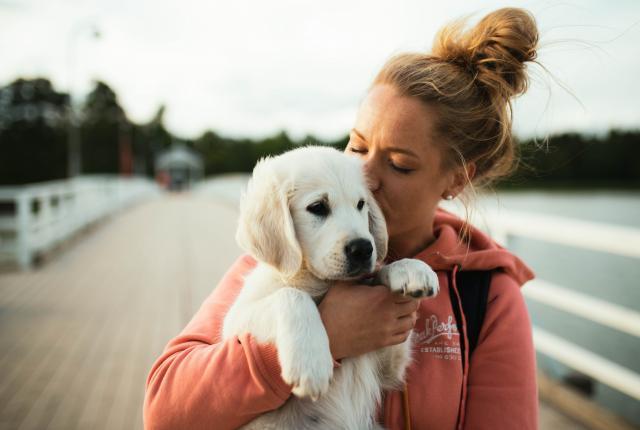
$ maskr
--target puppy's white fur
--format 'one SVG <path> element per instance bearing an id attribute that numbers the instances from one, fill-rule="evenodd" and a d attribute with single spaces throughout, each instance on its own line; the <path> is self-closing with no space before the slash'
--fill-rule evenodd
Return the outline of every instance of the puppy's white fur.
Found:
<path id="1" fill-rule="evenodd" d="M 294 150 L 274 158 L 263 159 L 256 165 L 246 193 L 243 197 L 237 239 L 240 245 L 258 261 L 256 268 L 247 276 L 242 291 L 224 319 L 223 334 L 224 339 L 249 332 L 261 343 L 270 342 L 276 344 L 283 379 L 293 387 L 293 396 L 280 408 L 262 415 L 242 428 L 249 429 L 376 429 L 375 414 L 383 390 L 401 387 L 410 357 L 410 341 L 363 355 L 342 360 L 341 366 L 334 369 L 327 335 L 316 305 L 335 280 L 351 279 L 363 273 L 352 274 L 345 253 L 346 245 L 356 239 L 368 240 L 374 248 L 364 273 L 373 271 L 375 263 L 383 260 L 387 251 L 387 233 L 383 215 L 367 187 L 360 160 L 327 147 L 307 147 Z M 403 294 L 431 296 L 439 292 L 436 274 L 422 261 L 405 259 L 383 267 L 378 275 L 378 281 Z M 307 209 L 316 202 L 324 202 L 330 211 L 326 216 L 320 216 Z"/>

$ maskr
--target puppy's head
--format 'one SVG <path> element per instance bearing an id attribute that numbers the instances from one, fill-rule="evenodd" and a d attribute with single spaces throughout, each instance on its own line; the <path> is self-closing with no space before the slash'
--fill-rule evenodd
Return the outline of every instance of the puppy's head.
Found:
<path id="1" fill-rule="evenodd" d="M 354 278 L 373 271 L 376 261 L 384 260 L 387 250 L 387 233 L 383 215 L 367 187 L 360 160 L 327 147 L 303 147 L 273 158 L 262 159 L 256 166 L 246 192 L 241 201 L 240 223 L 236 237 L 239 244 L 257 259 L 273 266 L 286 276 L 293 276 L 301 270 L 307 270 L 319 279 L 332 280 Z"/>

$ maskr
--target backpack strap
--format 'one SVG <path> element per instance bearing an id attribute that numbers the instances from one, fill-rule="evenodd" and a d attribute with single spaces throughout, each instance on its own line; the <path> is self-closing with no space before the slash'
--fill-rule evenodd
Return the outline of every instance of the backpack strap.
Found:
<path id="1" fill-rule="evenodd" d="M 492 275 L 492 271 L 458 271 L 456 275 L 456 284 L 460 298 L 462 311 L 463 311 L 467 325 L 463 328 L 461 323 L 462 319 L 459 313 L 458 299 L 452 289 L 450 289 L 450 298 L 458 326 L 459 332 L 465 331 L 469 344 L 469 359 L 471 359 L 472 354 L 476 347 L 485 316 L 491 279 Z M 465 348 L 462 344 L 460 348 Z M 464 350 L 462 355 L 464 358 Z"/>

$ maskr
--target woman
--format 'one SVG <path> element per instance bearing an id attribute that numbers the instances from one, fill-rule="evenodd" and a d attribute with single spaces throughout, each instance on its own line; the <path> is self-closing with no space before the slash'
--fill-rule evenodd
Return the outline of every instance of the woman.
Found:
<path id="1" fill-rule="evenodd" d="M 535 358 L 529 317 L 519 288 L 533 273 L 518 259 L 455 216 L 438 209 L 438 203 L 509 172 L 514 161 L 514 143 L 511 135 L 510 98 L 525 92 L 528 81 L 523 63 L 535 60 L 538 35 L 534 19 L 524 10 L 507 8 L 491 13 L 465 33 L 460 22 L 444 28 L 437 36 L 432 54 L 405 54 L 394 57 L 380 71 L 361 106 L 345 152 L 363 158 L 372 190 L 384 213 L 388 224 L 390 260 L 409 257 L 423 259 L 437 271 L 442 292 L 433 300 L 403 302 L 383 287 L 341 284 L 331 288 L 319 307 L 330 341 L 331 351 L 336 361 L 403 341 L 413 329 L 416 338 L 415 359 L 408 371 L 405 392 L 386 392 L 379 419 L 387 428 L 444 429 L 537 429 L 537 392 L 535 378 Z M 220 341 L 220 327 L 225 314 L 242 285 L 242 278 L 256 263 L 246 255 L 237 261 L 180 336 L 171 341 L 149 374 L 145 404 L 146 428 L 237 428 L 264 412 L 280 407 L 291 394 L 291 388 L 281 379 L 276 350 L 270 345 L 258 345 L 249 334 L 228 342 Z M 485 318 L 471 358 L 466 330 L 458 330 L 451 295 L 460 296 L 455 280 L 458 271 L 492 271 Z"/>

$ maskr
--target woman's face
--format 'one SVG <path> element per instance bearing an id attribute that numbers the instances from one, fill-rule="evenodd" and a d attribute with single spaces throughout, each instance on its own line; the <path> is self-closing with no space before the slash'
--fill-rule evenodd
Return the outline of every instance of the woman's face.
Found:
<path id="1" fill-rule="evenodd" d="M 437 112 L 431 107 L 416 99 L 399 95 L 393 85 L 377 85 L 371 89 L 360 107 L 355 125 L 350 134 L 350 139 L 345 152 L 362 158 L 365 163 L 365 170 L 370 182 L 371 189 L 385 216 L 390 239 L 390 248 L 406 240 L 415 243 L 418 236 L 427 241 L 432 239 L 432 223 L 439 200 L 453 191 L 453 174 L 445 172 L 441 167 L 442 155 L 436 144 L 434 129 Z"/>

